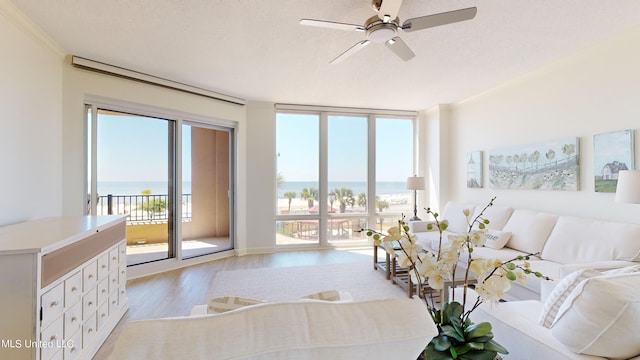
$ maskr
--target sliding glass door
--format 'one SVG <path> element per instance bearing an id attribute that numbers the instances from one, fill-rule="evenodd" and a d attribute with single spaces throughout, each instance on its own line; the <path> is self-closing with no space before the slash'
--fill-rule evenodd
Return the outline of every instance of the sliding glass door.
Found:
<path id="1" fill-rule="evenodd" d="M 233 128 L 193 122 L 176 118 L 161 118 L 105 109 L 95 105 L 87 105 L 87 192 L 87 213 L 99 215 L 118 214 L 127 216 L 127 265 L 136 265 L 171 258 L 189 258 L 233 249 L 233 188 L 234 178 L 233 151 L 234 145 Z"/>

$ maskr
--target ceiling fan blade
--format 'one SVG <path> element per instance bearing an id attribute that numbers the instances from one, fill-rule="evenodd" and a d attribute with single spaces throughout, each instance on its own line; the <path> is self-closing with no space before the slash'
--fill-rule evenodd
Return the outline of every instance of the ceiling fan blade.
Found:
<path id="1" fill-rule="evenodd" d="M 385 22 L 388 22 L 392 20 L 396 19 L 403 0 L 382 0 L 378 13 L 378 17 Z"/>
<path id="2" fill-rule="evenodd" d="M 319 27 L 350 31 L 363 31 L 365 30 L 363 26 L 354 24 L 342 23 L 329 21 L 309 19 L 301 19 L 299 23 L 302 25 Z"/>
<path id="3" fill-rule="evenodd" d="M 357 43 L 347 50 L 332 60 L 331 60 L 330 64 L 336 64 L 342 61 L 360 50 L 370 43 L 370 41 L 368 40 L 364 40 Z"/>
<path id="4" fill-rule="evenodd" d="M 401 38 L 396 36 L 385 43 L 385 45 L 404 61 L 408 61 L 416 55 L 412 51 Z"/>
<path id="5" fill-rule="evenodd" d="M 470 8 L 462 9 L 453 11 L 430 15 L 409 19 L 404 22 L 402 26 L 403 30 L 408 32 L 430 28 L 448 24 L 473 19 L 477 12 L 477 7 L 472 7 Z"/>

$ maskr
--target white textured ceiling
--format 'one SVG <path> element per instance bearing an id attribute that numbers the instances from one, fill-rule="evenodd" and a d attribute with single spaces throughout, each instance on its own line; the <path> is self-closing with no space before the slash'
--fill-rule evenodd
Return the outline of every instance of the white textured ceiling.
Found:
<path id="1" fill-rule="evenodd" d="M 473 6 L 478 8 L 477 16 L 472 20 L 400 35 L 417 56 L 405 63 L 381 44 L 372 44 L 339 64 L 330 65 L 329 61 L 364 37 L 362 33 L 303 26 L 297 23 L 302 17 L 360 24 L 373 15 L 369 0 L 57 0 L 10 0 L 27 16 L 40 27 L 68 53 L 90 59 L 246 99 L 284 103 L 414 110 L 426 109 L 434 105 L 460 101 L 632 27 L 640 26 L 640 0 L 404 0 L 399 13 L 400 20 Z"/>

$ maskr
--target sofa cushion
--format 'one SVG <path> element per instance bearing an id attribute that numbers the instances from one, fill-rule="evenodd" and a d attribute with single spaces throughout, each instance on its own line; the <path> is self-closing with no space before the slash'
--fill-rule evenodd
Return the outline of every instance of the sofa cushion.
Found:
<path id="1" fill-rule="evenodd" d="M 464 210 L 468 208 L 470 215 L 474 213 L 476 205 L 472 204 L 459 203 L 455 202 L 447 202 L 444 209 L 442 213 L 439 217 L 439 221 L 447 220 L 449 224 L 447 230 L 456 233 L 466 233 L 469 229 L 469 225 L 466 218 L 464 214 Z"/>
<path id="2" fill-rule="evenodd" d="M 512 234 L 509 232 L 502 231 L 491 229 L 487 229 L 485 233 L 485 237 L 486 241 L 484 246 L 494 249 L 502 249 L 510 239 Z"/>
<path id="3" fill-rule="evenodd" d="M 483 214 L 483 218 L 489 220 L 489 224 L 485 226 L 489 229 L 502 230 L 508 221 L 513 212 L 514 208 L 494 205 L 487 208 Z M 475 211 L 471 220 L 475 219 L 480 213 L 484 208 L 484 206 L 476 206 Z M 478 229 L 478 225 L 477 223 L 473 225 L 473 229 Z"/>
<path id="4" fill-rule="evenodd" d="M 625 359 L 640 355 L 640 332 L 637 328 L 640 323 L 640 273 L 629 273 L 627 274 L 609 274 L 589 278 L 581 282 L 570 295 L 560 309 L 557 317 L 551 329 L 553 336 L 572 350 L 577 353 L 599 356 L 615 359 Z"/>
<path id="5" fill-rule="evenodd" d="M 341 303 L 318 301 L 266 303 L 242 308 L 220 314 L 189 317 L 136 321 L 126 324 L 116 342 L 112 355 L 112 359 L 189 359 L 204 358 L 269 360 L 274 359 L 295 360 L 381 358 L 388 359 L 415 359 L 438 332 L 422 299 L 403 298 L 399 299 Z M 378 316 L 382 314 L 393 314 L 393 316 Z"/>
<path id="6" fill-rule="evenodd" d="M 556 222 L 558 216 L 551 214 L 522 209 L 516 209 L 503 229 L 505 231 L 511 232 L 512 236 L 506 246 L 513 249 L 528 253 L 537 253 L 542 251 L 544 245 Z"/>
<path id="7" fill-rule="evenodd" d="M 557 315 L 560 308 L 565 301 L 580 282 L 588 278 L 601 275 L 599 271 L 591 269 L 584 269 L 573 272 L 562 279 L 548 296 L 544 303 L 538 319 L 538 323 L 546 328 L 550 328 Z"/>
<path id="8" fill-rule="evenodd" d="M 640 251 L 640 225 L 620 223 L 568 216 L 560 216 L 542 251 L 541 258 L 565 264 L 617 260 L 634 260 Z"/>

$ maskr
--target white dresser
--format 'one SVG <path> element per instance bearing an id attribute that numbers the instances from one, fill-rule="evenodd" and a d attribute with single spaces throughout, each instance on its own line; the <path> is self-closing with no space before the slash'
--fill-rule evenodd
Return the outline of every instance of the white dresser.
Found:
<path id="1" fill-rule="evenodd" d="M 17 224 L 0 228 L 0 359 L 33 359 L 48 360 L 91 359 L 128 309 L 126 293 L 126 225 L 124 216 L 79 216 L 49 218 Z"/>

